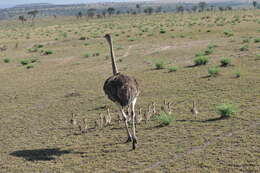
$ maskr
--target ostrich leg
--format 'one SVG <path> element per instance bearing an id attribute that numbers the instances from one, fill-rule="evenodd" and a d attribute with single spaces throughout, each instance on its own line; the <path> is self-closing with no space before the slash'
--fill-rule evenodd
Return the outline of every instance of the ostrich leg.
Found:
<path id="1" fill-rule="evenodd" d="M 137 99 L 135 98 L 132 103 L 131 105 L 132 109 L 132 114 L 131 112 L 132 116 L 132 124 L 133 138 L 132 136 L 133 142 L 133 150 L 137 147 L 135 145 L 137 144 L 137 140 L 135 128 L 135 115 L 136 117 L 135 113 L 135 109 L 134 111 L 136 102 Z"/>
<path id="2" fill-rule="evenodd" d="M 123 119 L 125 123 L 125 125 L 127 132 L 128 138 L 126 142 L 127 143 L 132 141 L 132 137 L 130 132 L 129 129 L 128 124 L 127 117 L 122 107 L 120 105 L 120 112 L 122 113 Z"/>

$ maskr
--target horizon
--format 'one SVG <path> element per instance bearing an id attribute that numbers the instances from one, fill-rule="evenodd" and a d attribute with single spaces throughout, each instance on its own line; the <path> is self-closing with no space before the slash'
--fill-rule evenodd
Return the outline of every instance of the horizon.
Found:
<path id="1" fill-rule="evenodd" d="M 0 2 L 0 9 L 6 8 L 10 8 L 18 5 L 31 4 L 47 3 L 52 4 L 58 5 L 71 4 L 76 4 L 93 3 L 112 2 L 137 2 L 154 1 L 166 2 L 170 2 L 183 3 L 185 2 L 190 3 L 197 3 L 203 0 L 72 0 L 74 1 L 68 0 L 43 0 L 39 2 L 38 0 L 12 0 L 7 3 L 5 2 Z M 234 0 L 204 0 L 206 2 L 215 2 L 232 1 L 236 1 Z M 242 2 L 250 1 L 251 0 L 238 0 Z"/>

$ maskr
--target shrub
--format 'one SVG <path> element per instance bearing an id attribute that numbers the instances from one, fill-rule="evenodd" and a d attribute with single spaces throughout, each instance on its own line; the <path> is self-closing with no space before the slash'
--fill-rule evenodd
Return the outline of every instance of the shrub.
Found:
<path id="1" fill-rule="evenodd" d="M 247 45 L 242 45 L 244 46 L 240 47 L 240 51 L 248 51 L 249 50 L 249 46 Z"/>
<path id="2" fill-rule="evenodd" d="M 90 53 L 86 53 L 85 55 L 84 53 L 84 57 L 88 58 L 89 57 L 92 55 Z"/>
<path id="3" fill-rule="evenodd" d="M 161 35 L 162 34 L 166 33 L 166 30 L 162 28 L 160 30 Z"/>
<path id="4" fill-rule="evenodd" d="M 219 73 L 219 69 L 217 67 L 213 67 L 208 69 L 209 76 L 214 77 L 218 75 Z"/>
<path id="5" fill-rule="evenodd" d="M 159 121 L 161 126 L 167 126 L 171 124 L 175 119 L 174 115 L 163 112 L 159 114 L 157 118 Z"/>
<path id="6" fill-rule="evenodd" d="M 198 52 L 194 55 L 197 57 L 205 56 L 205 52 L 199 51 L 201 52 Z"/>
<path id="7" fill-rule="evenodd" d="M 162 69 L 166 68 L 165 67 L 164 62 L 160 61 L 162 62 L 157 62 L 155 65 L 155 66 L 157 70 Z"/>
<path id="8" fill-rule="evenodd" d="M 224 34 L 228 37 L 234 36 L 234 34 L 232 30 L 224 30 Z"/>
<path id="9" fill-rule="evenodd" d="M 260 60 L 260 54 L 256 54 L 256 56 L 255 60 Z"/>
<path id="10" fill-rule="evenodd" d="M 241 74 L 238 70 L 236 73 L 235 71 L 235 76 L 236 78 L 240 78 L 241 76 Z"/>
<path id="11" fill-rule="evenodd" d="M 81 40 L 86 40 L 86 37 L 82 36 L 78 39 Z"/>
<path id="12" fill-rule="evenodd" d="M 38 48 L 34 47 L 33 48 L 29 48 L 27 49 L 29 53 L 30 52 L 37 52 L 38 50 Z"/>
<path id="13" fill-rule="evenodd" d="M 231 59 L 229 58 L 222 58 L 220 61 L 222 67 L 225 67 L 230 65 L 231 63 Z"/>
<path id="14" fill-rule="evenodd" d="M 232 104 L 221 104 L 216 107 L 217 108 L 217 112 L 221 115 L 222 118 L 226 118 L 230 117 L 230 116 L 235 114 L 237 112 L 236 107 Z"/>
<path id="15" fill-rule="evenodd" d="M 209 49 L 205 50 L 204 54 L 207 55 L 209 55 L 213 53 L 213 49 L 211 49 L 207 48 Z"/>
<path id="16" fill-rule="evenodd" d="M 213 44 L 209 44 L 208 47 L 208 49 L 212 49 L 217 47 L 217 45 Z"/>
<path id="17" fill-rule="evenodd" d="M 175 72 L 179 69 L 175 66 L 173 66 L 169 68 L 169 72 Z"/>
<path id="18" fill-rule="evenodd" d="M 254 41 L 255 43 L 259 43 L 260 42 L 260 38 L 255 38 Z"/>
<path id="19" fill-rule="evenodd" d="M 9 63 L 10 61 L 10 59 L 9 58 L 5 58 L 3 59 L 4 63 Z"/>
<path id="20" fill-rule="evenodd" d="M 204 65 L 206 65 L 207 64 L 209 60 L 207 56 L 201 56 L 199 57 L 198 57 L 194 60 L 195 66 Z"/>
<path id="21" fill-rule="evenodd" d="M 34 65 L 30 64 L 25 67 L 28 69 L 30 69 L 34 67 Z"/>
<path id="22" fill-rule="evenodd" d="M 34 63 L 38 61 L 38 59 L 37 58 L 33 58 L 29 61 L 32 63 Z"/>
<path id="23" fill-rule="evenodd" d="M 53 51 L 51 50 L 42 50 L 42 54 L 44 55 L 48 55 L 53 54 Z"/>
<path id="24" fill-rule="evenodd" d="M 250 38 L 245 38 L 244 40 L 243 38 L 243 43 L 249 43 L 250 42 Z"/>
<path id="25" fill-rule="evenodd" d="M 87 42 L 83 44 L 86 46 L 88 46 L 90 44 Z"/>
<path id="26" fill-rule="evenodd" d="M 23 65 L 26 65 L 30 63 L 30 60 L 28 59 L 24 59 L 19 62 Z"/>

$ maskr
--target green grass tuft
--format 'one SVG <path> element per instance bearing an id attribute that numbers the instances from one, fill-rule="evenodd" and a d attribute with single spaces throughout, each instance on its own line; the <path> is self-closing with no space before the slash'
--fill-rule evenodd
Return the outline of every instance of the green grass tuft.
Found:
<path id="1" fill-rule="evenodd" d="M 161 126 L 167 126 L 171 124 L 175 119 L 175 116 L 174 115 L 163 112 L 162 112 L 158 115 L 157 119 L 159 120 Z"/>
<path id="2" fill-rule="evenodd" d="M 216 107 L 218 114 L 220 114 L 222 118 L 226 118 L 229 117 L 233 115 L 237 112 L 237 109 L 235 105 L 231 104 L 221 104 Z"/>

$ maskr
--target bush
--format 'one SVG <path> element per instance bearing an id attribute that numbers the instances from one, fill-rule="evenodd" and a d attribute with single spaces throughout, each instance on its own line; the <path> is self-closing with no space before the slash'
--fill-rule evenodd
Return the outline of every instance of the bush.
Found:
<path id="1" fill-rule="evenodd" d="M 198 52 L 195 54 L 195 57 L 198 57 L 205 56 L 205 52 L 200 52 L 202 51 Z"/>
<path id="2" fill-rule="evenodd" d="M 23 65 L 26 65 L 30 63 L 30 60 L 28 59 L 24 59 L 19 62 Z"/>
<path id="3" fill-rule="evenodd" d="M 175 72 L 179 69 L 175 66 L 173 66 L 169 68 L 169 72 Z"/>
<path id="4" fill-rule="evenodd" d="M 81 40 L 86 40 L 86 37 L 82 36 L 78 39 Z"/>
<path id="5" fill-rule="evenodd" d="M 236 107 L 232 104 L 223 104 L 219 105 L 215 108 L 217 108 L 217 112 L 221 115 L 222 118 L 226 118 L 230 117 L 230 116 L 235 114 L 237 112 Z"/>
<path id="6" fill-rule="evenodd" d="M 171 124 L 175 119 L 175 118 L 172 114 L 168 114 L 164 112 L 163 112 L 159 114 L 157 118 L 159 121 L 161 126 L 167 126 Z"/>
<path id="7" fill-rule="evenodd" d="M 259 43 L 260 42 L 260 38 L 255 38 L 254 41 L 255 43 Z"/>
<path id="8" fill-rule="evenodd" d="M 53 51 L 51 50 L 42 50 L 42 54 L 44 55 L 48 55 L 53 54 Z"/>
<path id="9" fill-rule="evenodd" d="M 224 30 L 224 34 L 228 37 L 234 36 L 234 35 L 233 31 L 229 30 Z"/>
<path id="10" fill-rule="evenodd" d="M 34 65 L 30 64 L 25 67 L 28 69 L 30 69 L 34 67 Z"/>
<path id="11" fill-rule="evenodd" d="M 206 65 L 208 63 L 209 59 L 207 56 L 201 56 L 199 57 L 198 57 L 194 60 L 195 66 L 204 65 Z"/>
<path id="12" fill-rule="evenodd" d="M 240 49 L 240 51 L 248 51 L 249 50 L 249 46 L 247 45 L 243 45 Z"/>
<path id="13" fill-rule="evenodd" d="M 209 76 L 213 77 L 212 76 L 214 77 L 218 75 L 219 73 L 219 69 L 217 67 L 213 67 L 208 69 Z"/>
<path id="14" fill-rule="evenodd" d="M 166 33 L 166 30 L 162 28 L 160 30 L 161 35 L 162 34 Z"/>
<path id="15" fill-rule="evenodd" d="M 164 62 L 160 61 L 162 62 L 157 62 L 155 65 L 155 66 L 157 70 L 162 69 L 166 68 L 165 67 Z"/>
<path id="16" fill-rule="evenodd" d="M 225 67 L 230 65 L 231 63 L 231 59 L 229 58 L 222 58 L 220 61 L 222 67 Z"/>
<path id="17" fill-rule="evenodd" d="M 207 55 L 209 55 L 213 53 L 213 49 L 207 48 L 209 49 L 205 50 L 204 54 Z"/>
<path id="18" fill-rule="evenodd" d="M 9 58 L 5 58 L 3 59 L 4 63 L 9 63 L 10 61 L 10 59 Z"/>
<path id="19" fill-rule="evenodd" d="M 241 76 L 241 74 L 238 70 L 236 73 L 235 71 L 235 76 L 236 78 L 240 78 Z"/>
<path id="20" fill-rule="evenodd" d="M 83 57 L 87 58 L 91 56 L 91 54 L 89 53 L 87 53 L 83 55 L 85 56 Z"/>

